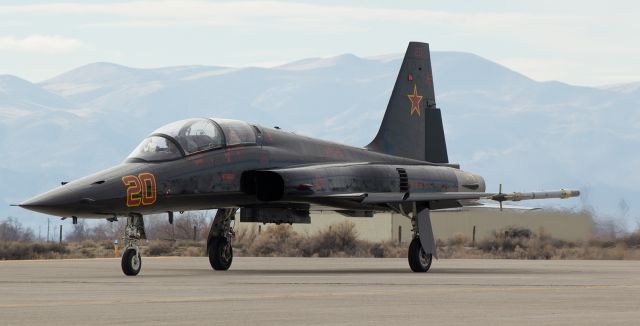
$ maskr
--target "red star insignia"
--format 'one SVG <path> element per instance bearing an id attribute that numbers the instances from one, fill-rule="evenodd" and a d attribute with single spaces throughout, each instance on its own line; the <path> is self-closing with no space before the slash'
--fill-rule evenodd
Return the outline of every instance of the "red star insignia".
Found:
<path id="1" fill-rule="evenodd" d="M 411 103 L 411 110 L 410 112 L 412 116 L 415 111 L 420 117 L 420 109 L 419 105 L 423 97 L 418 94 L 416 84 L 414 84 L 414 87 L 413 94 L 407 94 L 408 98 Z"/>

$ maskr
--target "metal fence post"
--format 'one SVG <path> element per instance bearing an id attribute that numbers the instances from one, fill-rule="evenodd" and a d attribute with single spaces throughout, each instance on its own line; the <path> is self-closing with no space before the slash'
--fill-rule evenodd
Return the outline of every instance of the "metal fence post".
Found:
<path id="1" fill-rule="evenodd" d="M 475 247 L 476 245 L 476 227 L 474 224 L 473 228 L 472 239 L 472 246 Z"/>

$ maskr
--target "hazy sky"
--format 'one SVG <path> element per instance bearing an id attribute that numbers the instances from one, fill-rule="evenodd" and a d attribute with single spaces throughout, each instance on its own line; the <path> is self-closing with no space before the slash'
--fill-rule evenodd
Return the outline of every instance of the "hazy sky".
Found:
<path id="1" fill-rule="evenodd" d="M 86 1 L 68 2 L 22 1 L 0 1 L 0 74 L 12 74 L 37 82 L 83 64 L 99 61 L 107 61 L 135 67 L 150 67 L 198 64 L 244 66 L 248 65 L 271 66 L 306 57 L 331 56 L 346 53 L 367 56 L 403 52 L 409 40 L 429 42 L 433 51 L 449 50 L 471 52 L 502 64 L 538 80 L 559 80 L 580 85 L 596 85 L 640 81 L 640 1 L 527 1 L 427 1 L 273 1 L 266 2 L 250 1 Z"/>

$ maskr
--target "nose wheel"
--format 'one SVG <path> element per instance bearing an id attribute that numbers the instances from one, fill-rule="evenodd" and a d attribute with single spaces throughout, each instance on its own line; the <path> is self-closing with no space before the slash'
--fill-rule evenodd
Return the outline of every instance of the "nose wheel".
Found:
<path id="1" fill-rule="evenodd" d="M 123 273 L 128 276 L 135 276 L 141 271 L 142 262 L 140 252 L 138 245 L 139 240 L 146 239 L 146 236 L 144 228 L 144 221 L 142 215 L 132 215 L 127 218 L 127 224 L 125 230 L 124 240 L 126 244 L 126 248 L 122 256 L 121 265 Z"/>
<path id="2" fill-rule="evenodd" d="M 121 266 L 124 274 L 128 276 L 135 276 L 140 272 L 142 264 L 141 257 L 137 249 L 133 248 L 127 248 L 123 254 L 121 262 Z"/>

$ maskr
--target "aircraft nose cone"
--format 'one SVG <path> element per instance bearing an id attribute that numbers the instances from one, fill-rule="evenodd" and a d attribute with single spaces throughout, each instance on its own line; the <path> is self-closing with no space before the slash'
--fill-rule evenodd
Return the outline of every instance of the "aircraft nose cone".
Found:
<path id="1" fill-rule="evenodd" d="M 67 216 L 69 206 L 72 204 L 71 199 L 67 190 L 62 188 L 57 188 L 29 199 L 19 204 L 20 207 L 33 211 L 46 214 L 61 216 Z"/>

